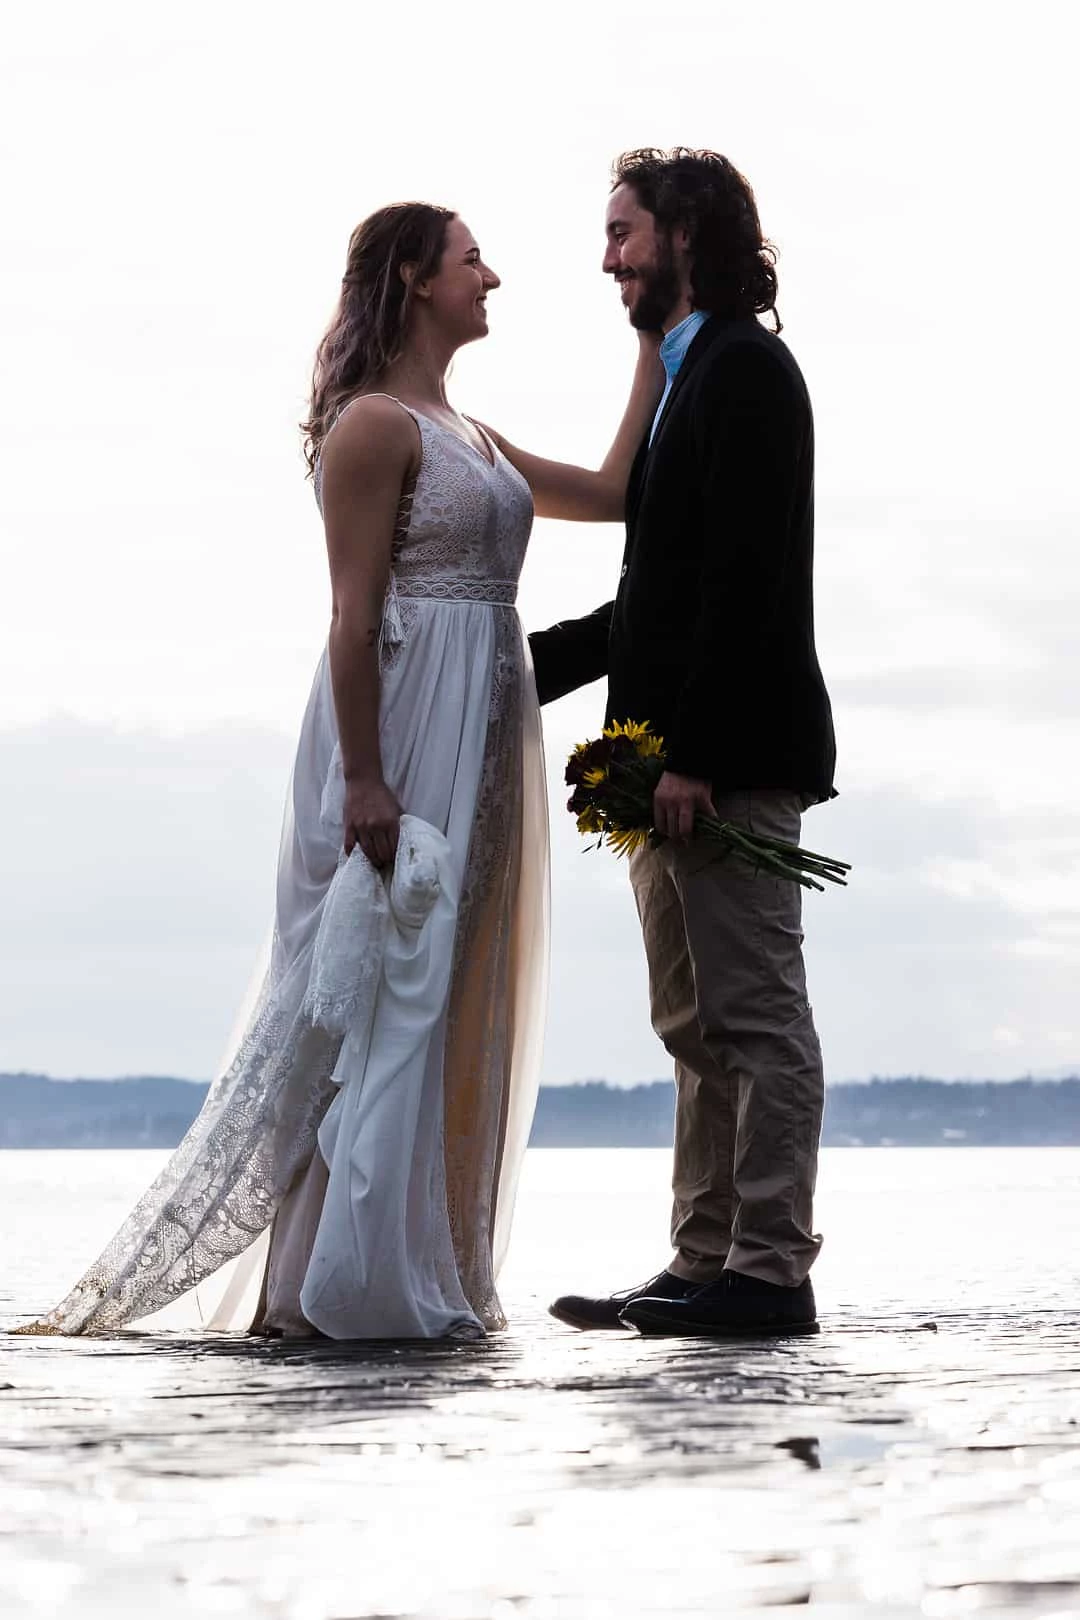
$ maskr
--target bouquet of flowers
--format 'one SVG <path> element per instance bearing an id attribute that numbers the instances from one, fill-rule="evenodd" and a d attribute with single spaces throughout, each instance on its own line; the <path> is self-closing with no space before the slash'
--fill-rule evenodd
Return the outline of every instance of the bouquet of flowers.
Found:
<path id="1" fill-rule="evenodd" d="M 652 734 L 649 724 L 629 721 L 608 726 L 600 737 L 575 747 L 566 767 L 565 781 L 574 789 L 567 805 L 583 835 L 597 835 L 596 848 L 605 843 L 619 855 L 627 855 L 646 844 L 656 845 L 664 840 L 653 826 L 653 794 L 666 768 L 663 739 Z M 694 834 L 717 843 L 723 853 L 733 855 L 754 868 L 824 892 L 824 881 L 844 885 L 850 865 L 701 813 L 695 819 Z"/>

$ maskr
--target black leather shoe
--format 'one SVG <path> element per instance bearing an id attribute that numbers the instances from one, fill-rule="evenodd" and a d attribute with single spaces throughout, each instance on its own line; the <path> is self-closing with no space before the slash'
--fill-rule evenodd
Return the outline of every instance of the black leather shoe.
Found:
<path id="1" fill-rule="evenodd" d="M 560 1296 L 549 1307 L 550 1314 L 568 1325 L 583 1330 L 623 1330 L 629 1325 L 620 1319 L 620 1313 L 630 1303 L 644 1296 L 657 1300 L 682 1300 L 701 1286 L 684 1280 L 665 1270 L 645 1283 L 604 1298 L 593 1298 L 581 1296 Z"/>
<path id="2" fill-rule="evenodd" d="M 813 1290 L 809 1278 L 795 1288 L 776 1285 L 733 1271 L 725 1271 L 720 1279 L 699 1288 L 686 1298 L 636 1296 L 623 1307 L 619 1320 L 646 1336 L 695 1336 L 740 1337 L 810 1335 L 819 1331 Z"/>

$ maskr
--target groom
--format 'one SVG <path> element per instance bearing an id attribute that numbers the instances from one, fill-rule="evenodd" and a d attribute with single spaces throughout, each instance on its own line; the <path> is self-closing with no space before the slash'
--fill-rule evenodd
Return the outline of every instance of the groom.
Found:
<path id="1" fill-rule="evenodd" d="M 830 706 L 815 652 L 812 595 L 813 521 L 813 426 L 806 386 L 788 348 L 756 318 L 771 312 L 777 333 L 775 256 L 763 239 L 751 188 L 726 159 L 710 151 L 633 152 L 618 159 L 607 213 L 604 270 L 614 278 L 634 328 L 660 333 L 668 386 L 632 470 L 626 500 L 626 545 L 617 596 L 585 619 L 566 622 L 530 636 L 541 703 L 607 675 L 607 719 L 648 721 L 665 742 L 668 767 L 656 790 L 653 821 L 666 842 L 633 855 L 630 870 L 648 958 L 652 1023 L 674 1060 L 677 1090 L 670 1265 L 644 1285 L 604 1298 L 561 1296 L 550 1309 L 578 1329 L 634 1327 L 646 1335 L 812 1333 L 818 1324 L 809 1271 L 820 1246 L 811 1214 L 824 1092 L 820 1049 L 805 988 L 799 886 L 752 873 L 691 836 L 695 814 L 703 811 L 787 841 L 799 842 L 801 810 L 832 796 L 835 749 Z"/>

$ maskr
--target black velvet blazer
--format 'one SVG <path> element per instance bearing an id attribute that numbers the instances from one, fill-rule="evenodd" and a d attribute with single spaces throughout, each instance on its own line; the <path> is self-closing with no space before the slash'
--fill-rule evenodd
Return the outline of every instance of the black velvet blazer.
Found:
<path id="1" fill-rule="evenodd" d="M 831 708 L 815 650 L 812 583 L 814 443 L 812 413 L 803 376 L 785 344 L 753 318 L 727 321 L 714 316 L 699 330 L 676 377 L 651 447 L 644 441 L 631 471 L 626 504 L 626 545 L 617 596 L 594 613 L 530 635 L 540 700 L 545 703 L 605 674 L 608 679 L 607 720 L 648 720 L 665 741 L 671 769 L 711 782 L 716 790 L 787 788 L 820 800 L 832 796 L 835 753 Z"/>

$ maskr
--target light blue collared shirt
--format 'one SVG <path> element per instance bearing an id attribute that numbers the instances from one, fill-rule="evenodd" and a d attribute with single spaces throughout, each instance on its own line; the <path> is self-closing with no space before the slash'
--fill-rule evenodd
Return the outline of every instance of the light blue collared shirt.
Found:
<path id="1" fill-rule="evenodd" d="M 708 311 L 695 310 L 665 336 L 660 347 L 660 356 L 666 372 L 666 385 L 650 431 L 649 441 L 651 445 L 674 382 L 683 363 L 691 343 L 708 318 Z"/>

